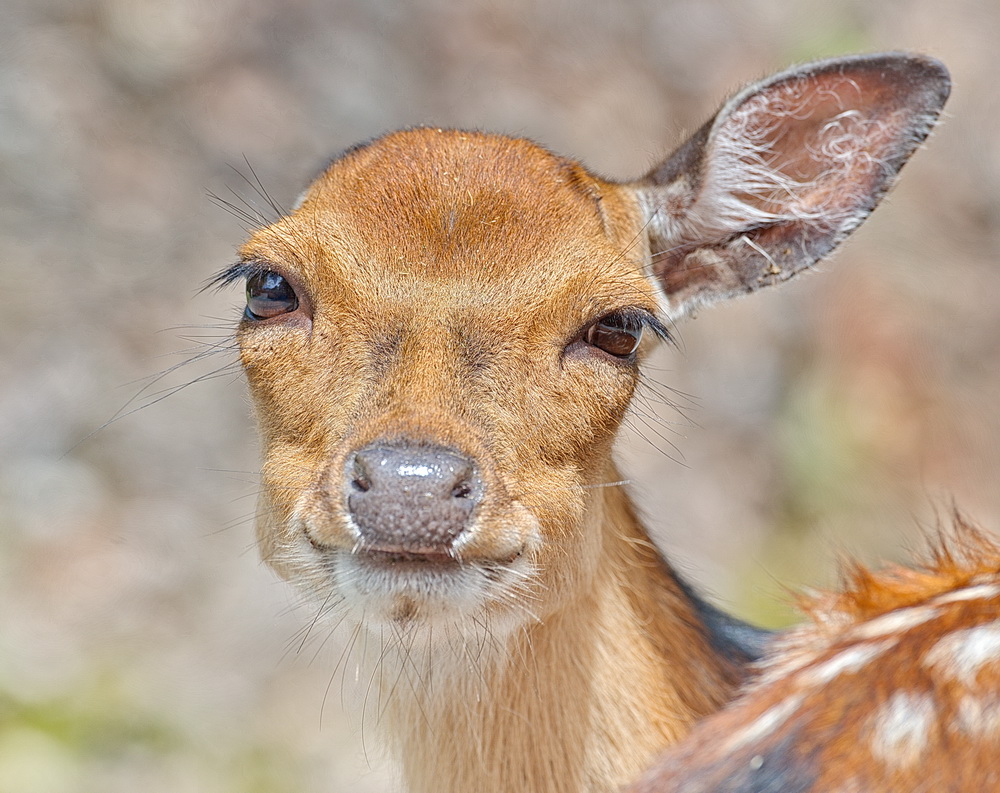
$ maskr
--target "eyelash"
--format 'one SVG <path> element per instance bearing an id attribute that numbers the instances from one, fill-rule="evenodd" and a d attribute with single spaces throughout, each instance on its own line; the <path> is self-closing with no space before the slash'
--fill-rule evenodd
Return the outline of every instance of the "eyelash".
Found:
<path id="1" fill-rule="evenodd" d="M 608 313 L 591 323 L 584 331 L 584 336 L 589 329 L 599 324 L 607 324 L 627 328 L 633 328 L 652 333 L 655 337 L 670 344 L 674 344 L 675 340 L 666 325 L 650 312 L 641 308 L 625 308 Z"/>
<path id="2" fill-rule="evenodd" d="M 265 263 L 250 260 L 236 263 L 226 268 L 210 280 L 207 286 L 221 289 L 242 280 L 269 272 L 275 272 L 273 267 Z"/>

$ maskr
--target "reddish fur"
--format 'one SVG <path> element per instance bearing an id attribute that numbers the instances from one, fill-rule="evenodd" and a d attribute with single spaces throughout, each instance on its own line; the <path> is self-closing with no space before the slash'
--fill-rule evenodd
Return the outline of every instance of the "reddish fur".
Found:
<path id="1" fill-rule="evenodd" d="M 873 570 L 856 563 L 849 563 L 844 572 L 844 583 L 841 589 L 801 596 L 799 606 L 817 625 L 846 622 L 859 623 L 890 611 L 924 602 L 932 597 L 986 581 L 993 582 L 1000 573 L 1000 547 L 994 539 L 968 522 L 961 514 L 955 514 L 950 533 L 941 532 L 930 544 L 927 561 L 922 564 L 918 561 L 908 566 L 892 566 L 879 570 Z"/>
<path id="2" fill-rule="evenodd" d="M 845 588 L 802 599 L 810 620 L 786 634 L 761 666 L 760 680 L 730 706 L 699 724 L 691 736 L 662 758 L 629 793 L 759 793 L 777 789 L 806 793 L 861 791 L 868 793 L 947 790 L 953 793 L 979 793 L 1000 786 L 1000 647 L 966 678 L 947 650 L 965 645 L 968 629 L 1000 630 L 1000 543 L 956 517 L 952 534 L 936 541 L 925 566 L 893 567 L 878 572 L 855 566 L 848 571 Z M 762 728 L 744 743 L 734 739 L 761 722 L 761 716 L 785 706 L 789 708 L 770 729 Z M 899 720 L 885 718 L 891 713 L 900 713 Z"/>

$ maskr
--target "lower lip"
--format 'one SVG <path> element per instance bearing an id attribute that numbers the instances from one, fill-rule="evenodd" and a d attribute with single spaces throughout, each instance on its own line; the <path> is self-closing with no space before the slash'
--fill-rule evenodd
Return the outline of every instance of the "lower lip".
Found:
<path id="1" fill-rule="evenodd" d="M 341 566 L 344 586 L 362 598 L 376 598 L 367 604 L 369 611 L 378 608 L 378 599 L 386 597 L 407 596 L 425 602 L 449 603 L 458 595 L 475 586 L 480 577 L 470 566 L 461 564 L 446 554 L 433 555 L 364 550 L 360 550 L 342 557 Z"/>

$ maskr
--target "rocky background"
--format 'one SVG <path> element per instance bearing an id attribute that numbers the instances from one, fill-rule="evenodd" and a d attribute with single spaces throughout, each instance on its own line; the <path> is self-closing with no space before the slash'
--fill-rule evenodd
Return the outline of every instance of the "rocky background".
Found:
<path id="1" fill-rule="evenodd" d="M 638 176 L 709 115 L 723 96 L 742 82 L 801 60 L 849 52 L 907 48 L 939 56 L 951 67 L 956 85 L 944 125 L 906 170 L 900 187 L 831 264 L 785 288 L 704 313 L 681 329 L 682 350 L 665 350 L 654 363 L 648 397 L 664 424 L 637 410 L 620 450 L 646 512 L 672 558 L 727 608 L 774 626 L 791 620 L 786 588 L 832 585 L 837 557 L 846 552 L 870 561 L 906 558 L 953 501 L 991 530 L 1000 530 L 1000 91 L 1000 4 L 992 0 L 866 2 L 862 0 L 552 0 L 419 0 L 0 0 L 0 793 L 379 791 L 396 789 L 391 769 L 373 746 L 372 726 L 345 714 L 360 682 L 330 676 L 340 651 L 336 637 L 299 651 L 296 635 L 312 614 L 258 562 L 251 542 L 257 459 L 247 402 L 228 339 L 241 302 L 240 292 L 198 293 L 207 278 L 231 261 L 245 230 L 207 194 L 259 204 L 250 169 L 276 200 L 288 205 L 327 155 L 385 130 L 421 122 L 522 133 L 612 176 Z"/>

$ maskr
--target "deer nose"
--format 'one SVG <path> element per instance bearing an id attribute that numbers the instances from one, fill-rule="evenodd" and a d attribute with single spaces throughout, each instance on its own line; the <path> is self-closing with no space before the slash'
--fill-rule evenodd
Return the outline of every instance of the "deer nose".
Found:
<path id="1" fill-rule="evenodd" d="M 463 454 L 442 446 L 403 442 L 399 443 L 374 443 L 359 450 L 348 458 L 346 468 L 348 509 L 367 550 L 423 554 L 448 553 L 453 543 L 469 526 L 473 512 L 482 499 L 484 487 L 475 463 Z"/>

